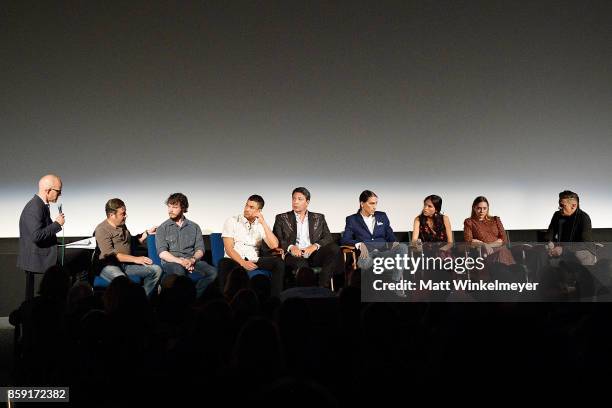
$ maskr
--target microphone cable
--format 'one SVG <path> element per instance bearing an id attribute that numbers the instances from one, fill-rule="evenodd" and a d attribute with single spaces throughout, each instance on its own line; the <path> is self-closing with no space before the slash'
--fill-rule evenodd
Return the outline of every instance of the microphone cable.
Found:
<path id="1" fill-rule="evenodd" d="M 60 261 L 62 268 L 64 265 L 65 245 L 65 228 L 63 225 L 62 227 L 61 246 L 62 250 L 61 251 L 61 261 Z M 58 210 L 61 215 L 62 213 L 62 209 L 63 205 L 60 203 L 58 206 Z"/>

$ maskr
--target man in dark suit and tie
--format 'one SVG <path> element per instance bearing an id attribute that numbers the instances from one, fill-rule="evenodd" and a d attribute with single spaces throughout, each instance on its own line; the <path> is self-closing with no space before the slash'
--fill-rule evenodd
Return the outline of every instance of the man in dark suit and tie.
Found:
<path id="1" fill-rule="evenodd" d="M 403 256 L 408 254 L 408 249 L 407 245 L 398 243 L 386 213 L 376 210 L 378 202 L 378 197 L 374 192 L 366 190 L 361 193 L 359 198 L 360 204 L 360 208 L 356 213 L 346 217 L 346 224 L 341 240 L 341 245 L 354 245 L 359 254 L 358 266 L 363 270 L 372 267 L 374 258 L 383 257 L 389 257 L 393 258 L 397 255 Z M 392 280 L 398 283 L 402 278 L 402 270 L 394 269 L 392 275 Z M 397 294 L 403 297 L 403 291 L 398 291 Z"/>
<path id="2" fill-rule="evenodd" d="M 286 252 L 285 261 L 286 266 L 292 270 L 296 270 L 301 267 L 321 267 L 319 278 L 319 286 L 330 287 L 330 279 L 333 275 L 342 273 L 344 265 L 339 247 L 334 243 L 323 214 L 315 213 L 308 211 L 311 194 L 304 186 L 293 189 L 292 196 L 292 211 L 277 215 L 273 228 L 274 235 L 278 238 L 280 247 Z"/>
<path id="3" fill-rule="evenodd" d="M 54 222 L 50 217 L 49 203 L 56 203 L 62 191 L 62 181 L 58 176 L 50 174 L 40 178 L 37 194 L 26 204 L 21 214 L 19 224 L 20 234 L 17 267 L 25 271 L 26 277 L 26 300 L 31 299 L 34 293 L 34 274 L 43 273 L 49 268 L 57 264 L 57 239 L 56 235 L 62 228 L 65 221 L 64 214 L 60 213 Z"/>

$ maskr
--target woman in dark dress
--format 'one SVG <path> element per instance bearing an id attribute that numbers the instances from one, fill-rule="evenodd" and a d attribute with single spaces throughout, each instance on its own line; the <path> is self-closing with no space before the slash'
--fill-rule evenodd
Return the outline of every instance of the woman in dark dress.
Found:
<path id="1" fill-rule="evenodd" d="M 433 258 L 440 258 L 445 260 L 452 257 L 451 250 L 453 243 L 453 235 L 449 217 L 441 213 L 442 205 L 442 198 L 436 195 L 428 195 L 423 202 L 423 209 L 419 215 L 414 219 L 411 243 L 412 248 L 417 252 L 422 252 L 426 259 Z M 454 276 L 454 272 L 435 266 L 433 268 L 427 267 L 415 272 L 415 276 L 422 280 L 446 281 Z M 414 291 L 413 295 L 415 299 L 424 300 L 442 300 L 449 294 L 442 291 Z"/>
<path id="2" fill-rule="evenodd" d="M 421 242 L 436 243 L 453 243 L 453 236 L 449 217 L 441 213 L 442 201 L 441 197 L 434 195 L 425 197 L 422 212 L 414 219 L 412 237 L 411 242 L 416 243 L 420 240 Z"/>

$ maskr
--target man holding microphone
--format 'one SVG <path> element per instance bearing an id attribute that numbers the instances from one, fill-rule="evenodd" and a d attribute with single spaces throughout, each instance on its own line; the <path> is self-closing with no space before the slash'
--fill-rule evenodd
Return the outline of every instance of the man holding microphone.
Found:
<path id="1" fill-rule="evenodd" d="M 19 252 L 17 260 L 17 267 L 24 270 L 26 278 L 26 286 L 25 297 L 27 301 L 34 296 L 34 274 L 42 274 L 49 268 L 57 264 L 57 233 L 62 230 L 65 220 L 64 214 L 60 213 L 53 222 L 50 217 L 49 203 L 56 203 L 62 191 L 62 181 L 58 175 L 49 174 L 41 178 L 38 185 L 38 192 L 25 206 L 21 214 L 19 222 L 20 237 L 19 242 Z"/>

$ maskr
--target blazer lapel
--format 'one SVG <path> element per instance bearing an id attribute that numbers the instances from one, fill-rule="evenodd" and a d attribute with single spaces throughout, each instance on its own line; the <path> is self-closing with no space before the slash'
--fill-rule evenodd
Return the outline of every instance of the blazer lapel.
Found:
<path id="1" fill-rule="evenodd" d="M 313 243 L 315 242 L 314 236 L 315 230 L 315 218 L 313 214 L 309 211 L 308 214 L 309 230 L 309 234 L 310 242 Z"/>
<path id="2" fill-rule="evenodd" d="M 376 236 L 376 232 L 377 228 L 382 227 L 382 221 L 378 218 L 377 218 L 376 214 L 374 215 L 375 221 L 373 230 L 374 232 L 373 236 Z M 379 227 L 379 223 L 380 221 L 381 225 Z"/>
<path id="3" fill-rule="evenodd" d="M 42 201 L 39 197 L 35 196 L 35 198 L 38 198 L 37 202 L 39 203 L 39 206 L 42 206 L 43 212 L 45 215 L 44 219 L 45 225 L 50 225 L 52 222 L 50 216 L 50 210 L 49 206 Z"/>
<path id="4" fill-rule="evenodd" d="M 290 242 L 293 244 L 295 244 L 297 240 L 297 224 L 294 211 L 291 211 L 287 213 L 290 230 L 289 234 Z"/>
<path id="5" fill-rule="evenodd" d="M 360 212 L 356 217 L 357 217 L 358 221 L 367 233 L 371 235 L 370 231 L 364 220 Z"/>

